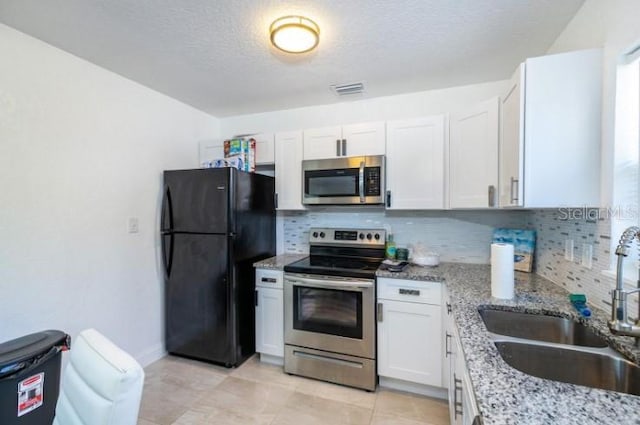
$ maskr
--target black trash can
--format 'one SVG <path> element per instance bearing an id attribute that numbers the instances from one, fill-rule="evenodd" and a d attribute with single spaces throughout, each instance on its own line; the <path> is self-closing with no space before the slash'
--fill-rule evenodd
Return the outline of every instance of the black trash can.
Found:
<path id="1" fill-rule="evenodd" d="M 53 422 L 60 386 L 61 360 L 61 351 L 68 349 L 70 345 L 70 338 L 66 333 L 55 330 L 49 330 L 25 336 L 0 344 L 0 425 L 49 425 Z"/>

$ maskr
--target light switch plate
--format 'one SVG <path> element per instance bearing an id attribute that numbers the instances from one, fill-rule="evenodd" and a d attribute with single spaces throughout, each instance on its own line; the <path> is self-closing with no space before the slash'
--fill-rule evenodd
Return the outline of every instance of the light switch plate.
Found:
<path id="1" fill-rule="evenodd" d="M 128 220 L 128 232 L 131 233 L 138 233 L 139 231 L 139 221 L 137 217 L 130 217 Z"/>
<path id="2" fill-rule="evenodd" d="M 565 242 L 564 258 L 568 261 L 573 261 L 574 257 L 573 256 L 574 241 L 571 239 L 566 239 Z"/>
<path id="3" fill-rule="evenodd" d="M 594 245 L 588 244 L 582 244 L 582 254 L 581 265 L 586 268 L 590 269 L 592 268 L 593 246 Z"/>

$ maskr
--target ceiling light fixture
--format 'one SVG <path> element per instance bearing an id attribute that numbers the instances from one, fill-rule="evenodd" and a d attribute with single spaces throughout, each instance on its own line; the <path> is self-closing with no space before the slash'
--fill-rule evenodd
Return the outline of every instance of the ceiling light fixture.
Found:
<path id="1" fill-rule="evenodd" d="M 312 50 L 319 44 L 319 28 L 317 24 L 308 18 L 301 16 L 286 16 L 278 19 L 273 22 L 270 27 L 270 36 L 272 44 L 277 48 L 288 53 L 304 53 Z"/>

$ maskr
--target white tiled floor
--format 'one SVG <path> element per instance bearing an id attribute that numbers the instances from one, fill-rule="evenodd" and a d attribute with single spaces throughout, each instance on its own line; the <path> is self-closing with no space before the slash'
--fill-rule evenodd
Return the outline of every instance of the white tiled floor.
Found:
<path id="1" fill-rule="evenodd" d="M 439 400 L 381 389 L 372 393 L 285 374 L 280 367 L 260 363 L 255 356 L 236 369 L 228 369 L 200 362 L 170 356 L 162 359 L 146 368 L 146 379 L 138 425 L 160 425 L 213 424 L 236 425 L 244 424 L 259 425 L 318 425 L 322 424 L 341 425 L 414 425 L 423 424 L 444 425 L 449 423 L 447 404 Z"/>

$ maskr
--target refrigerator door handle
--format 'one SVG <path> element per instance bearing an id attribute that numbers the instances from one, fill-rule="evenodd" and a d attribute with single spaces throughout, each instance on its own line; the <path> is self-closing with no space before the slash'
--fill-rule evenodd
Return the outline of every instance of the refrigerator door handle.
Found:
<path id="1" fill-rule="evenodd" d="M 172 265 L 173 256 L 174 240 L 174 234 L 170 233 L 162 234 L 162 241 L 161 245 L 162 251 L 162 257 L 165 275 L 165 277 L 167 280 L 170 276 Z M 169 245 L 167 248 L 167 239 L 169 241 Z"/>
<path id="2" fill-rule="evenodd" d="M 165 186 L 165 190 L 162 202 L 161 221 L 161 232 L 164 233 L 169 231 L 173 229 L 173 218 L 171 196 L 169 186 Z M 168 218 L 168 227 L 164 226 Z"/>

